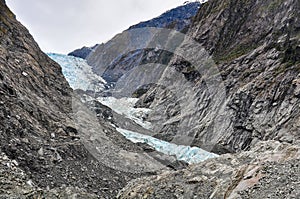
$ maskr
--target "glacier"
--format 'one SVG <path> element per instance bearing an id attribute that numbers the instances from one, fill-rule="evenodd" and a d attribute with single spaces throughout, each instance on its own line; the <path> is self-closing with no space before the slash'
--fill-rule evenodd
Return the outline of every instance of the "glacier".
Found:
<path id="1" fill-rule="evenodd" d="M 94 73 L 93 72 L 91 66 L 89 66 L 85 60 L 77 57 L 60 54 L 52 53 L 47 53 L 48 56 L 53 60 L 61 65 L 63 73 L 70 85 L 74 90 L 76 89 L 80 89 L 85 91 L 89 90 L 97 92 L 100 92 L 104 90 L 106 82 L 104 79 Z"/>
<path id="2" fill-rule="evenodd" d="M 198 147 L 193 147 L 181 145 L 178 145 L 174 143 L 170 143 L 153 137 L 148 135 L 140 134 L 140 133 L 128 130 L 119 127 L 115 129 L 133 143 L 143 143 L 147 144 L 163 154 L 175 156 L 177 160 L 185 161 L 190 164 L 198 163 L 207 159 L 212 158 L 218 157 L 218 155 L 213 153 L 208 152 Z M 124 98 L 104 97 L 100 97 L 96 99 L 101 103 L 109 107 L 114 111 L 119 114 L 123 115 L 146 129 L 151 129 L 153 124 L 143 119 L 145 116 L 151 112 L 151 109 L 145 108 L 134 108 L 134 106 L 139 99 L 137 98 Z"/>
<path id="3" fill-rule="evenodd" d="M 74 89 L 80 89 L 85 91 L 89 90 L 97 92 L 104 91 L 106 83 L 104 79 L 94 73 L 91 68 L 84 59 L 71 56 L 53 53 L 46 54 L 52 59 L 61 65 L 63 73 L 70 85 Z M 218 157 L 218 155 L 213 153 L 208 152 L 198 147 L 185 146 L 167 142 L 147 135 L 117 127 L 111 124 L 120 133 L 127 139 L 134 143 L 143 143 L 147 144 L 163 154 L 174 156 L 179 160 L 184 161 L 190 164 L 198 163 L 207 159 Z M 135 108 L 134 106 L 139 99 L 135 98 L 98 97 L 96 100 L 110 108 L 117 113 L 133 121 L 145 129 L 148 130 L 152 129 L 152 124 L 145 119 L 152 109 L 144 108 Z M 92 97 L 88 100 L 95 100 Z"/>
<path id="4" fill-rule="evenodd" d="M 134 108 L 134 106 L 139 99 L 137 98 L 118 98 L 120 99 L 113 97 L 101 97 L 97 98 L 97 100 L 104 105 L 108 106 L 110 108 L 117 113 L 121 115 L 123 115 L 127 118 L 132 120 L 137 124 L 141 126 L 146 129 L 151 129 L 153 125 L 149 122 L 144 120 L 147 114 L 151 113 L 151 109 L 145 108 Z"/>
<path id="5" fill-rule="evenodd" d="M 186 162 L 190 164 L 193 164 L 201 162 L 206 160 L 207 159 L 218 157 L 218 155 L 213 153 L 208 152 L 200 148 L 181 145 L 177 145 L 173 143 L 166 142 L 150 136 L 141 134 L 135 132 L 120 128 L 116 128 L 118 132 L 119 132 L 126 137 L 126 138 L 135 143 L 143 143 L 147 144 L 152 147 L 156 150 L 167 155 L 171 155 L 176 156 L 177 160 L 185 161 Z"/>

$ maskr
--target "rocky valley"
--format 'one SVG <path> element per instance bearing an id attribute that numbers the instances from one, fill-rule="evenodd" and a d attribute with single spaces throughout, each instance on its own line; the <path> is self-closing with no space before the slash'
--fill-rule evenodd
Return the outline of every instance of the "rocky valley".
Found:
<path id="1" fill-rule="evenodd" d="M 0 141 L 0 198 L 198 198 L 300 198 L 300 141 L 300 2 L 296 0 L 210 0 L 206 3 L 190 2 L 166 12 L 154 19 L 133 25 L 107 42 L 75 50 L 67 55 L 43 53 L 28 31 L 16 18 L 6 5 L 5 0 L 0 0 Z"/>

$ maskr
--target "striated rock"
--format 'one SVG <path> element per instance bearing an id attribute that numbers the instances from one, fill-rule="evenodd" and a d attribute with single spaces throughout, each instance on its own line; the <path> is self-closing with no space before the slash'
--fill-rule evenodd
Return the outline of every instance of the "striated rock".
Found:
<path id="1" fill-rule="evenodd" d="M 251 145 L 261 140 L 276 140 L 294 143 L 299 139 L 299 87 L 298 83 L 299 75 L 300 40 L 299 35 L 299 1 L 295 0 L 283 1 L 271 1 L 241 0 L 234 2 L 230 0 L 212 0 L 202 5 L 190 28 L 185 37 L 181 37 L 180 33 L 156 34 L 150 38 L 148 44 L 152 47 L 151 42 L 157 45 L 157 53 L 152 56 L 151 52 L 146 53 L 145 57 L 151 57 L 145 62 L 138 60 L 147 60 L 142 58 L 134 58 L 132 62 L 123 62 L 106 70 L 122 71 L 113 77 L 119 90 L 138 90 L 132 93 L 140 97 L 137 106 L 150 108 L 154 111 L 148 116 L 147 120 L 153 122 L 155 136 L 179 144 L 194 145 L 219 154 L 244 150 L 248 150 Z M 97 63 L 90 60 L 95 66 L 95 72 L 103 70 Z M 138 71 L 133 69 L 135 60 L 141 64 Z M 167 54 L 161 49 L 174 49 Z M 91 57 L 96 58 L 100 54 L 94 53 Z M 161 70 L 161 64 L 169 66 Z M 152 86 L 148 89 L 149 79 Z M 146 67 L 144 63 L 152 63 Z M 176 50 L 170 46 L 176 45 Z M 111 56 L 110 51 L 105 51 Z M 183 38 L 182 42 L 179 38 Z"/>
<path id="2" fill-rule="evenodd" d="M 285 140 L 292 143 L 300 138 L 298 122 L 299 118 L 299 99 L 295 94 L 297 86 L 295 84 L 298 78 L 299 70 L 299 55 L 300 51 L 299 24 L 300 14 L 299 10 L 300 2 L 295 0 L 283 1 L 238 1 L 234 3 L 230 1 L 212 1 L 206 2 L 200 10 L 188 34 L 200 43 L 212 56 L 220 72 L 225 89 L 226 97 L 223 103 L 219 105 L 220 111 L 216 112 L 210 111 L 214 108 L 213 99 L 205 110 L 195 110 L 199 112 L 206 112 L 205 117 L 196 118 L 202 123 L 198 127 L 193 144 L 199 146 L 203 146 L 210 141 L 210 135 L 217 138 L 212 144 L 223 147 L 230 151 L 239 151 L 247 148 L 258 140 Z M 208 100 L 203 89 L 196 86 L 196 90 L 200 90 L 197 104 L 199 106 Z"/>

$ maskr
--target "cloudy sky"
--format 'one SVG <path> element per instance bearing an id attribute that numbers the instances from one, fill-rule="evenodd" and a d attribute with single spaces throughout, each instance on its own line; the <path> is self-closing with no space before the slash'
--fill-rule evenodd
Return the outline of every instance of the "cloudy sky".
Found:
<path id="1" fill-rule="evenodd" d="M 23 23 L 29 30 L 39 44 L 43 51 L 48 52 L 67 53 L 77 48 L 84 46 L 91 46 L 97 43 L 105 42 L 111 38 L 116 34 L 141 21 L 148 20 L 161 14 L 167 10 L 183 4 L 187 0 L 6 0 L 7 3 L 11 10 L 17 15 L 17 19 Z"/>

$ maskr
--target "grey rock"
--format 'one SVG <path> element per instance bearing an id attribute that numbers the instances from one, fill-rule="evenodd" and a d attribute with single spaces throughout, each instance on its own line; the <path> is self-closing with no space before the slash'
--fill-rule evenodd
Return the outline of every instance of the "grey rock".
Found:
<path id="1" fill-rule="evenodd" d="M 199 164 L 191 165 L 186 169 L 174 172 L 168 172 L 155 176 L 143 178 L 133 181 L 129 184 L 119 193 L 118 198 L 188 198 L 282 198 L 296 198 L 300 195 L 299 172 L 299 146 L 295 146 L 287 144 L 283 144 L 273 141 L 261 142 L 248 151 L 235 154 L 225 154 L 213 159 L 211 159 Z"/>
<path id="2" fill-rule="evenodd" d="M 152 113 L 147 116 L 146 120 L 153 122 L 155 136 L 173 143 L 197 146 L 213 152 L 222 153 L 246 150 L 258 140 L 280 140 L 295 143 L 300 138 L 298 121 L 300 112 L 298 91 L 299 67 L 299 30 L 298 26 L 299 12 L 299 0 L 289 0 L 284 3 L 276 2 L 270 0 L 261 2 L 253 1 L 239 1 L 233 4 L 229 1 L 213 0 L 204 4 L 200 9 L 185 37 L 182 41 L 172 34 L 167 35 L 153 34 L 144 38 L 147 44 L 155 43 L 159 46 L 155 53 L 145 50 L 144 55 L 140 53 L 121 56 L 111 65 L 102 63 L 107 61 L 101 52 L 114 56 L 112 46 L 121 46 L 113 43 L 120 41 L 129 46 L 139 46 L 141 40 L 140 35 L 118 35 L 106 45 L 111 48 L 100 47 L 91 55 L 89 61 L 94 67 L 96 73 L 110 75 L 115 83 L 116 95 L 123 93 L 118 97 L 135 95 L 141 98 L 136 106 L 153 108 Z M 174 54 L 164 53 L 158 49 L 177 44 Z M 152 82 L 157 88 L 148 88 L 144 92 L 147 82 Z M 146 57 L 151 57 L 151 64 L 146 66 L 142 65 L 137 66 L 138 63 L 149 64 Z M 109 57 L 105 57 L 109 60 L 116 60 Z M 192 41 L 199 42 L 195 46 Z M 162 63 L 168 67 L 160 67 Z M 138 39 L 130 40 L 131 36 Z M 133 58 L 128 61 L 128 56 Z"/>
<path id="3" fill-rule="evenodd" d="M 73 92 L 62 73 L 61 67 L 42 52 L 26 28 L 17 21 L 15 16 L 7 7 L 4 0 L 0 0 L 0 102 L 0 148 L 4 159 L 1 163 L 0 190 L 0 198 L 38 198 L 42 196 L 46 198 L 96 198 L 100 195 L 111 198 L 132 179 L 146 175 L 155 174 L 156 169 L 147 173 L 143 172 L 135 173 L 118 169 L 125 163 L 115 157 L 109 157 L 110 148 L 105 151 L 106 159 L 102 163 L 86 144 L 91 139 L 83 139 L 85 134 L 79 131 L 74 120 L 75 111 L 72 106 Z M 129 142 L 114 129 L 108 126 L 102 121 L 97 121 L 103 130 L 107 131 L 106 139 L 123 150 L 123 157 L 125 161 L 132 161 L 136 153 L 142 158 L 143 149 Z M 118 167 L 116 168 L 109 164 L 109 158 L 118 160 Z M 157 165 L 165 166 L 153 161 L 148 165 L 155 169 Z M 105 118 L 106 109 L 101 112 Z M 135 164 L 130 166 L 135 170 Z M 149 170 L 147 163 L 144 167 Z M 101 145 L 94 140 L 96 145 Z"/>

